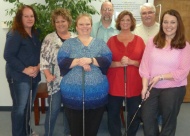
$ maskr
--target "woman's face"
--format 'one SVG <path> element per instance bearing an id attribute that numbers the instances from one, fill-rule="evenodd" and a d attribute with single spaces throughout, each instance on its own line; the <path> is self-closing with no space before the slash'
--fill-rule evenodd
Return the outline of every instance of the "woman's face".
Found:
<path id="1" fill-rule="evenodd" d="M 120 24 L 121 30 L 130 30 L 131 26 L 131 19 L 129 15 L 125 15 L 120 21 Z"/>
<path id="2" fill-rule="evenodd" d="M 92 26 L 91 21 L 87 16 L 83 16 L 78 20 L 77 24 L 76 29 L 78 33 L 78 35 L 89 35 L 90 36 Z"/>
<path id="3" fill-rule="evenodd" d="M 174 16 L 167 14 L 165 14 L 163 20 L 162 27 L 164 32 L 166 36 L 166 38 L 170 38 L 171 39 L 175 36 L 177 29 L 178 21 L 177 23 L 177 18 Z"/>
<path id="4" fill-rule="evenodd" d="M 28 29 L 32 28 L 35 22 L 35 20 L 33 12 L 30 8 L 24 8 L 22 15 L 23 13 L 22 18 L 23 27 L 26 29 L 27 29 L 30 28 Z"/>
<path id="5" fill-rule="evenodd" d="M 68 21 L 61 16 L 57 16 L 57 18 L 55 20 L 55 28 L 58 33 L 67 32 L 69 28 L 69 24 Z"/>

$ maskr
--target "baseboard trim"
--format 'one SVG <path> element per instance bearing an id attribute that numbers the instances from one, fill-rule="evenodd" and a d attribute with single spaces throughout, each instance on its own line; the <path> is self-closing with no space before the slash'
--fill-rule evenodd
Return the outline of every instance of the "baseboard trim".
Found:
<path id="1" fill-rule="evenodd" d="M 0 111 L 11 111 L 12 110 L 12 106 L 0 106 Z"/>
<path id="2" fill-rule="evenodd" d="M 0 106 L 0 111 L 11 111 L 12 110 L 12 106 Z M 45 107 L 46 112 L 48 109 L 48 107 Z M 63 108 L 61 106 L 61 111 L 63 111 Z M 40 107 L 39 106 L 39 108 L 40 108 Z"/>

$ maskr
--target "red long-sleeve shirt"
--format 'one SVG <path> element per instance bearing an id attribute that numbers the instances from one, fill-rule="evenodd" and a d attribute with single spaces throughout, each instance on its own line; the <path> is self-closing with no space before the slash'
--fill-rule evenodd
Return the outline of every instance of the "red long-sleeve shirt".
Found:
<path id="1" fill-rule="evenodd" d="M 109 39 L 107 43 L 112 53 L 112 61 L 120 61 L 123 56 L 126 56 L 133 60 L 139 61 L 140 62 L 141 61 L 145 46 L 144 42 L 143 41 L 139 36 L 135 35 L 133 40 L 125 47 L 124 44 L 117 39 L 117 36 L 114 36 Z M 109 94 L 111 94 L 113 96 L 125 96 L 125 92 L 124 87 L 125 89 L 124 76 L 124 67 L 117 67 L 111 68 L 111 66 L 108 70 L 108 71 L 107 75 L 110 87 L 109 90 Z M 130 65 L 127 66 L 126 79 L 126 96 L 129 97 L 137 96 L 141 94 L 142 86 L 142 80 L 139 74 L 139 67 L 138 67 Z"/>

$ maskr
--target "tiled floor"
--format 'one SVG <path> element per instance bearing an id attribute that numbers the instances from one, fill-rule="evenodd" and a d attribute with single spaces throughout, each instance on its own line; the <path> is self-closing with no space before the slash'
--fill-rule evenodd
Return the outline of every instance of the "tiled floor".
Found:
<path id="1" fill-rule="evenodd" d="M 181 109 L 181 110 L 178 117 L 178 123 L 177 127 L 176 136 L 189 136 L 190 134 L 190 103 L 183 103 Z M 10 112 L 5 112 L 1 111 L 0 114 L 0 136 L 11 136 L 11 127 L 10 116 Z M 98 136 L 109 136 L 107 128 L 107 122 L 106 111 L 105 113 L 99 130 Z M 62 114 L 60 113 L 57 121 L 55 129 L 54 136 L 63 136 L 62 130 L 63 132 Z M 41 115 L 40 125 L 36 126 L 34 124 L 33 119 L 33 115 L 32 117 L 32 121 L 33 129 L 39 133 L 41 135 L 39 136 L 43 136 L 44 132 L 44 127 L 43 127 L 45 116 L 46 115 Z M 143 136 L 143 131 L 142 126 L 141 126 L 138 131 L 137 136 Z M 121 130 L 124 131 L 124 128 Z"/>

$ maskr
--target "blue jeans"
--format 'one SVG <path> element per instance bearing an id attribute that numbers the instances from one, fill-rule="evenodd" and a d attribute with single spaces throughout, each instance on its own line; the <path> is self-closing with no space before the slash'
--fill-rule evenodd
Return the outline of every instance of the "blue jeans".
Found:
<path id="1" fill-rule="evenodd" d="M 59 91 L 53 94 L 52 95 L 52 99 L 51 101 L 51 96 L 50 94 L 48 98 L 49 108 L 46 114 L 45 125 L 45 136 L 52 136 L 53 134 L 54 129 L 57 118 L 60 111 L 62 101 L 61 92 Z M 63 120 L 64 128 L 63 126 L 64 132 L 63 131 L 64 135 L 65 136 L 66 136 L 70 134 L 69 126 L 67 120 L 65 113 L 64 111 L 63 113 Z M 51 118 L 49 121 L 50 111 L 51 113 Z M 51 103 L 51 110 L 50 107 L 50 101 Z"/>
<path id="2" fill-rule="evenodd" d="M 107 110 L 108 112 L 108 129 L 111 136 L 120 136 L 122 135 L 121 130 L 121 126 L 120 111 L 123 103 L 124 97 L 120 97 L 114 96 L 109 95 L 108 100 Z M 141 101 L 141 97 L 140 96 L 137 96 L 133 97 L 127 98 L 127 125 L 128 127 L 135 113 L 136 112 Z M 141 120 L 140 115 L 140 110 L 137 115 L 134 119 L 130 127 L 127 132 L 127 136 L 135 136 L 139 126 Z"/>
<path id="3" fill-rule="evenodd" d="M 30 133 L 29 119 L 30 121 L 30 90 L 32 90 L 32 106 L 36 95 L 36 90 L 38 83 L 32 83 L 32 85 L 31 84 L 31 82 L 19 82 L 11 79 L 9 80 L 8 80 L 10 91 L 13 103 L 11 114 L 12 130 L 12 136 L 28 136 L 26 135 Z M 32 88 L 30 87 L 32 86 Z"/>

